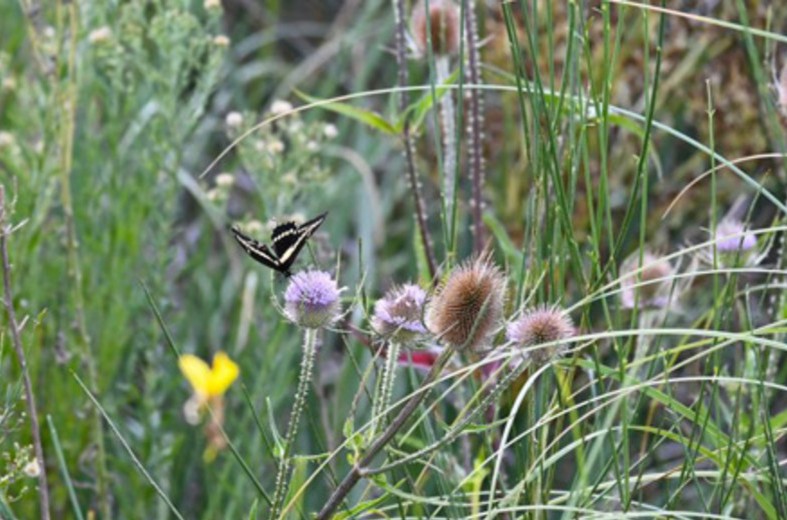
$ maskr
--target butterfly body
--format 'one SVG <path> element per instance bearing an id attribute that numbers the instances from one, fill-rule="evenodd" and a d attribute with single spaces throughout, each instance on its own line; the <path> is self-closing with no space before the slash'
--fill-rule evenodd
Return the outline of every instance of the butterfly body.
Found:
<path id="1" fill-rule="evenodd" d="M 242 232 L 235 225 L 231 229 L 236 240 L 248 255 L 258 262 L 288 277 L 292 275 L 290 269 L 307 240 L 320 226 L 327 216 L 326 212 L 300 225 L 293 222 L 286 222 L 276 226 L 271 235 L 271 243 L 270 247 L 250 237 Z"/>

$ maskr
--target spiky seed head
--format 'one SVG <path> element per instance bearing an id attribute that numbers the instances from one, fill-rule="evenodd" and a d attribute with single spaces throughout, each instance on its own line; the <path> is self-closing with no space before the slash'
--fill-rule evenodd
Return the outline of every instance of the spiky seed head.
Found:
<path id="1" fill-rule="evenodd" d="M 670 278 L 674 275 L 674 269 L 669 261 L 649 251 L 644 251 L 642 255 L 642 261 L 640 265 L 640 253 L 637 251 L 628 257 L 622 264 L 620 269 L 621 285 L 621 301 L 624 308 L 633 309 L 637 303 L 640 308 L 649 309 L 658 309 L 666 307 L 669 301 L 671 282 Z"/>
<path id="2" fill-rule="evenodd" d="M 418 49 L 422 54 L 426 54 L 429 44 L 429 39 L 431 35 L 431 49 L 435 55 L 448 55 L 455 54 L 459 48 L 460 23 L 458 6 L 450 0 L 430 0 L 427 14 L 426 1 L 422 0 L 413 8 L 411 23 L 411 30 Z"/>
<path id="3" fill-rule="evenodd" d="M 427 324 L 429 330 L 445 342 L 458 348 L 477 350 L 484 345 L 489 336 L 500 322 L 505 301 L 506 281 L 504 276 L 498 268 L 491 263 L 488 257 L 482 256 L 473 261 L 467 262 L 454 269 L 438 290 L 428 307 Z"/>
<path id="4" fill-rule="evenodd" d="M 389 290 L 384 297 L 376 302 L 372 323 L 373 328 L 380 334 L 400 343 L 407 344 L 412 344 L 428 332 L 422 323 L 423 308 L 426 300 L 426 292 L 418 286 L 413 284 L 406 284 Z"/>
<path id="5" fill-rule="evenodd" d="M 340 298 L 340 290 L 335 280 L 327 272 L 313 270 L 299 272 L 292 277 L 284 295 L 286 316 L 296 324 L 304 328 L 317 329 L 330 325 L 338 319 L 341 311 Z"/>
<path id="6" fill-rule="evenodd" d="M 536 363 L 543 364 L 564 353 L 567 345 L 565 341 L 572 337 L 575 332 L 574 326 L 570 316 L 560 308 L 538 307 L 525 310 L 518 319 L 509 323 L 506 332 L 507 339 L 519 348 L 526 349 L 526 355 Z"/>

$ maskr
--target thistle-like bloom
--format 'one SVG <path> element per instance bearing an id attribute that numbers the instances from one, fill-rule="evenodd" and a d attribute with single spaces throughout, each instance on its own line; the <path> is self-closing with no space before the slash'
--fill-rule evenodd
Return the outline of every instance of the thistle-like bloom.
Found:
<path id="1" fill-rule="evenodd" d="M 454 269 L 438 290 L 428 307 L 427 318 L 427 325 L 430 330 L 446 343 L 459 348 L 477 350 L 483 346 L 500 321 L 505 300 L 506 280 L 500 270 L 489 261 L 488 257 L 480 257 L 474 261 L 466 263 Z"/>
<path id="2" fill-rule="evenodd" d="M 434 54 L 439 55 L 455 54 L 459 48 L 460 24 L 459 9 L 451 0 L 429 0 L 428 15 L 425 2 L 422 0 L 413 8 L 411 22 L 411 31 L 419 52 L 425 54 L 429 46 L 429 40 L 431 36 L 431 47 Z"/>
<path id="3" fill-rule="evenodd" d="M 376 332 L 397 342 L 409 345 L 428 332 L 421 322 L 426 295 L 425 291 L 415 284 L 407 284 L 400 287 L 393 288 L 386 293 L 385 297 L 377 301 L 372 319 L 372 325 Z"/>
<path id="4" fill-rule="evenodd" d="M 201 410 L 206 404 L 219 405 L 224 394 L 230 386 L 237 378 L 239 374 L 239 367 L 224 352 L 217 352 L 213 358 L 212 367 L 196 356 L 189 354 L 181 355 L 178 361 L 179 368 L 192 387 L 194 395 L 186 404 L 184 409 L 187 421 L 192 424 L 197 424 Z"/>
<path id="5" fill-rule="evenodd" d="M 506 332 L 507 339 L 518 347 L 527 350 L 526 355 L 536 363 L 542 364 L 562 354 L 567 346 L 566 340 L 572 337 L 575 332 L 574 326 L 570 316 L 560 308 L 539 307 L 525 310 L 518 319 L 508 324 Z"/>
<path id="6" fill-rule="evenodd" d="M 729 253 L 746 252 L 752 250 L 757 244 L 757 237 L 752 233 L 739 221 L 735 219 L 725 218 L 718 223 L 715 230 L 714 243 L 717 251 L 723 253 Z"/>
<path id="7" fill-rule="evenodd" d="M 284 295 L 286 316 L 292 321 L 303 328 L 316 329 L 330 325 L 338 319 L 341 311 L 340 300 L 340 290 L 331 275 L 322 271 L 311 270 L 298 273 L 292 277 Z"/>
<path id="8" fill-rule="evenodd" d="M 622 264 L 620 268 L 621 286 L 621 302 L 624 308 L 633 309 L 637 303 L 639 308 L 650 309 L 660 309 L 666 307 L 669 303 L 670 298 L 671 278 L 674 273 L 672 265 L 666 260 L 646 250 L 642 255 L 642 261 L 640 265 L 640 253 L 637 251 L 628 257 Z"/>

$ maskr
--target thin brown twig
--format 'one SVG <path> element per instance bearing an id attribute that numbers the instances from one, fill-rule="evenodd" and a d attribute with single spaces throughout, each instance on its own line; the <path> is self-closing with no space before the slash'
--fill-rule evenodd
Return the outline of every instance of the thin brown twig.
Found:
<path id="1" fill-rule="evenodd" d="M 371 464 L 376 456 L 393 438 L 396 433 L 401 429 L 429 392 L 428 388 L 441 372 L 446 363 L 454 353 L 454 349 L 448 346 L 440 355 L 421 384 L 420 391 L 412 396 L 382 434 L 370 446 L 363 457 L 354 465 L 331 495 L 325 505 L 317 515 L 316 520 L 326 520 L 330 518 L 359 480 L 363 477 L 367 467 Z"/>
<path id="2" fill-rule="evenodd" d="M 2 262 L 4 293 L 4 303 L 8 317 L 13 345 L 20 367 L 24 388 L 27 413 L 30 419 L 35 456 L 38 466 L 39 498 L 42 520 L 49 520 L 50 516 L 49 505 L 49 495 L 44 454 L 38 418 L 38 414 L 24 350 L 19 332 L 19 328 L 14 309 L 11 285 L 11 269 L 7 247 L 7 233 L 5 209 L 5 186 L 0 184 L 0 254 L 2 258 Z"/>
<path id="3" fill-rule="evenodd" d="M 409 118 L 405 117 L 402 132 L 407 173 L 415 208 L 416 218 L 430 274 L 431 279 L 434 280 L 437 270 L 433 244 L 427 226 L 427 219 L 414 162 L 414 153 Z M 409 77 L 406 60 L 405 15 L 403 0 L 393 0 L 396 24 L 396 59 L 398 70 L 398 80 L 400 87 L 407 88 L 409 81 Z M 409 97 L 405 89 L 399 95 L 401 113 L 406 113 L 409 101 Z"/>

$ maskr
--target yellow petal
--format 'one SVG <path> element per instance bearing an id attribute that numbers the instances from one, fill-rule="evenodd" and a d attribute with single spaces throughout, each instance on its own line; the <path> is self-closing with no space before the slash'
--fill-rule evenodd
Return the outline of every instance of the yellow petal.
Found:
<path id="1" fill-rule="evenodd" d="M 180 369 L 184 376 L 192 386 L 195 392 L 204 395 L 209 395 L 211 376 L 211 370 L 205 361 L 191 354 L 186 354 L 179 357 L 178 364 Z"/>
<path id="2" fill-rule="evenodd" d="M 218 352 L 214 357 L 208 387 L 208 395 L 213 396 L 223 395 L 229 387 L 237 378 L 239 374 L 239 368 L 224 352 Z"/>

